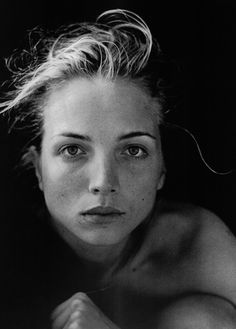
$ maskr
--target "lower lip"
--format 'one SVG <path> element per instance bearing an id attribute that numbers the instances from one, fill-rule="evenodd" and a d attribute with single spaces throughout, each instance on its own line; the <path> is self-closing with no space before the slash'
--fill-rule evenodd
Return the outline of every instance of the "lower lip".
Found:
<path id="1" fill-rule="evenodd" d="M 116 214 L 110 213 L 112 214 L 104 214 L 106 215 L 98 214 L 89 214 L 83 215 L 83 221 L 89 224 L 92 223 L 90 224 L 102 225 L 106 225 L 111 224 L 120 220 L 122 216 L 121 214 Z"/>

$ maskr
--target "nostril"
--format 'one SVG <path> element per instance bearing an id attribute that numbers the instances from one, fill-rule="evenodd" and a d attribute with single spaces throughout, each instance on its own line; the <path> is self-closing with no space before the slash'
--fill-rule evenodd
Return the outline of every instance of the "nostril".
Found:
<path id="1" fill-rule="evenodd" d="M 91 189 L 92 193 L 96 194 L 103 193 L 115 193 L 116 191 L 116 189 L 114 188 L 103 188 L 93 187 L 95 188 Z"/>
<path id="2" fill-rule="evenodd" d="M 101 191 L 97 188 L 94 188 L 93 191 L 93 193 L 99 193 Z"/>

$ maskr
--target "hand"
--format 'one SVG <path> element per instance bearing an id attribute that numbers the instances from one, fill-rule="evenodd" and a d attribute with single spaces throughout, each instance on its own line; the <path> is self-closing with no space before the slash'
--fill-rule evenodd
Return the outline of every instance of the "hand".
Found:
<path id="1" fill-rule="evenodd" d="M 52 322 L 53 320 L 52 328 L 55 329 L 119 329 L 115 324 L 111 322 L 92 301 L 85 293 L 77 293 L 69 299 L 57 307 L 52 314 Z"/>

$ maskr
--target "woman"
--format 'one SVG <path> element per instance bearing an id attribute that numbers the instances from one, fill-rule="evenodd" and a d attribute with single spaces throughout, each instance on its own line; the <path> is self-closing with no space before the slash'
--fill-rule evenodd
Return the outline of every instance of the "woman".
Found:
<path id="1" fill-rule="evenodd" d="M 53 245 L 57 251 L 57 271 L 52 268 L 52 277 L 50 289 L 51 306 L 55 308 L 51 315 L 52 329 L 73 329 L 156 328 L 160 329 L 199 328 L 236 328 L 236 241 L 220 219 L 207 210 L 190 205 L 178 204 L 164 200 L 160 196 L 166 174 L 160 135 L 160 127 L 163 121 L 163 95 L 159 87 L 155 60 L 158 56 L 159 49 L 153 46 L 151 33 L 143 20 L 133 13 L 122 10 L 112 10 L 101 15 L 95 24 L 83 24 L 71 27 L 56 39 L 45 44 L 45 54 L 40 62 L 27 68 L 25 72 L 18 76 L 18 83 L 14 94 L 2 106 L 4 111 L 23 107 L 32 118 L 39 144 L 31 146 L 24 158 L 26 162 L 34 164 L 39 186 L 43 194 L 50 217 L 50 225 L 66 245 L 59 241 Z M 72 254 L 63 253 L 67 245 Z M 48 308 L 46 298 L 41 307 Z M 58 306 L 55 300 L 61 300 Z M 67 294 L 66 300 L 61 299 Z"/>

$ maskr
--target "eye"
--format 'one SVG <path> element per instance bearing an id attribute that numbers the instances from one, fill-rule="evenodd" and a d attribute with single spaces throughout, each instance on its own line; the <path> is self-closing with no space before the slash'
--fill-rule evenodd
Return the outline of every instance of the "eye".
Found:
<path id="1" fill-rule="evenodd" d="M 79 146 L 75 144 L 73 144 L 65 146 L 60 149 L 59 153 L 68 158 L 73 158 L 78 156 L 84 154 L 84 152 Z"/>
<path id="2" fill-rule="evenodd" d="M 133 145 L 134 146 L 130 146 L 126 149 L 125 153 L 132 157 L 137 158 L 143 158 L 147 156 L 147 151 L 143 148 L 139 146 Z"/>

